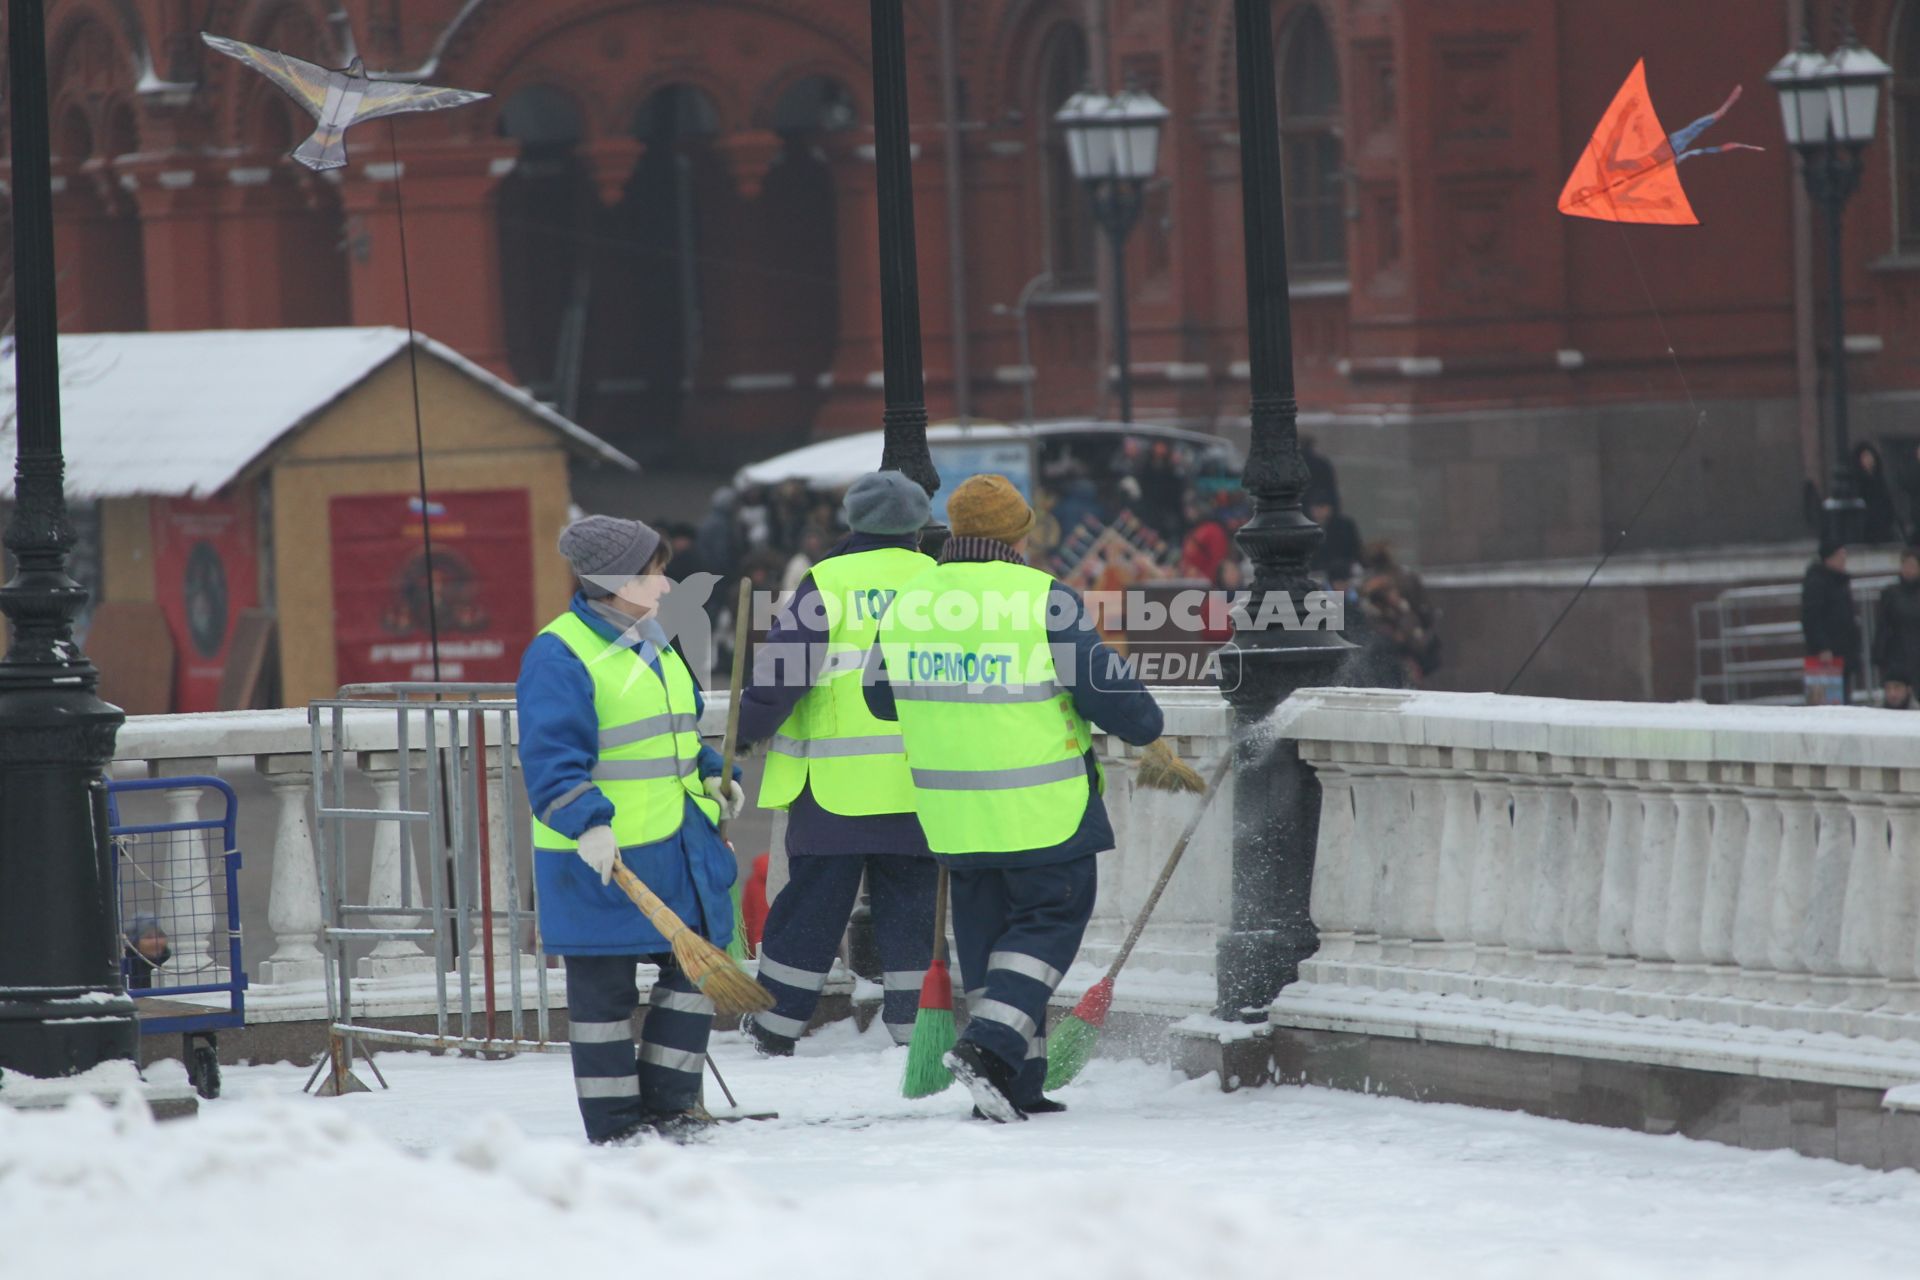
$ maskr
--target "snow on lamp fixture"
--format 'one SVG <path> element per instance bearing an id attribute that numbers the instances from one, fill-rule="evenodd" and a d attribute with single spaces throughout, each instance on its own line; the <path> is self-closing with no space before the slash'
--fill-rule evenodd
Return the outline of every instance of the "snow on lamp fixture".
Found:
<path id="1" fill-rule="evenodd" d="M 1828 134 L 1827 58 L 1804 44 L 1782 58 L 1768 74 L 1768 80 L 1780 95 L 1784 131 L 1790 145 L 1796 147 L 1824 145 Z"/>
<path id="2" fill-rule="evenodd" d="M 1054 118 L 1065 131 L 1070 161 L 1076 178 L 1082 182 L 1117 181 L 1144 183 L 1157 172 L 1160 137 L 1169 113 L 1167 108 L 1146 92 L 1129 88 L 1110 96 L 1086 89 L 1070 97 Z"/>
<path id="3" fill-rule="evenodd" d="M 1851 36 L 1831 57 L 1825 87 L 1827 96 L 1829 125 L 1838 141 L 1854 147 L 1863 147 L 1871 143 L 1875 136 L 1881 91 L 1893 73 L 1889 65 Z"/>

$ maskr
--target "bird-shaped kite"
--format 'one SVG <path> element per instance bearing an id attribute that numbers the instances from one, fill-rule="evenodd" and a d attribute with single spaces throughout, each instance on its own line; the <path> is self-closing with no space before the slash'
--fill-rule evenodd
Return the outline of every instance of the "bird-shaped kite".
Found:
<path id="1" fill-rule="evenodd" d="M 1608 221 L 1670 225 L 1698 225 L 1698 221 L 1676 173 L 1679 162 L 1695 156 L 1738 150 L 1761 151 L 1760 147 L 1739 143 L 1688 149 L 1698 135 L 1721 119 L 1742 96 L 1738 86 L 1718 109 L 1669 136 L 1654 110 L 1647 87 L 1643 59 L 1636 64 L 1598 125 L 1560 195 L 1558 207 L 1563 214 Z"/>
<path id="2" fill-rule="evenodd" d="M 328 69 L 279 52 L 202 32 L 202 40 L 210 47 L 249 66 L 267 78 L 302 106 L 318 122 L 315 130 L 292 154 L 294 159 L 316 171 L 343 167 L 348 162 L 344 135 L 351 126 L 385 116 L 458 107 L 490 97 L 485 93 L 369 78 L 357 55 L 346 69 Z"/>

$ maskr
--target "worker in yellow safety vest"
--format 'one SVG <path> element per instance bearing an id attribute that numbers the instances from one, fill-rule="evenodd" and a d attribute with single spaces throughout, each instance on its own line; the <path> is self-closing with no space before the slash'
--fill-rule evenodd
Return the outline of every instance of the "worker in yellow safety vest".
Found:
<path id="1" fill-rule="evenodd" d="M 595 515 L 570 524 L 558 542 L 580 584 L 568 610 L 546 626 L 527 648 L 517 686 L 520 759 L 533 814 L 538 920 L 546 952 L 564 957 L 573 1070 L 580 1109 L 590 1141 L 609 1144 L 653 1132 L 679 1138 L 711 1121 L 697 1103 L 714 1007 L 674 964 L 669 943 L 610 879 L 621 861 L 683 919 L 719 946 L 729 943 L 734 919 L 729 890 L 738 873 L 732 852 L 717 834 L 717 822 L 745 805 L 739 782 L 723 778 L 720 755 L 701 741 L 697 727 L 703 704 L 698 682 L 659 623 L 659 605 L 674 585 L 664 572 L 671 553 L 657 532 L 642 522 Z M 660 966 L 637 1051 L 630 1020 L 639 1002 L 635 967 L 644 961 Z"/>
<path id="2" fill-rule="evenodd" d="M 789 1056 L 813 1016 L 865 877 L 884 986 L 881 1022 L 896 1043 L 905 1044 L 913 1032 L 921 986 L 932 955 L 936 870 L 920 828 L 898 726 L 873 717 L 862 694 L 862 670 L 888 604 L 899 587 L 934 566 L 917 544 L 930 512 L 927 493 L 901 472 L 889 470 L 862 476 L 847 491 L 842 512 L 851 532 L 817 562 L 777 612 L 766 642 L 757 650 L 753 680 L 742 697 L 741 740 L 769 742 L 759 804 L 787 812 L 785 843 L 790 878 L 772 902 L 759 952 L 759 980 L 776 1001 L 772 1009 L 749 1016 L 742 1026 L 764 1055 Z"/>
<path id="3" fill-rule="evenodd" d="M 902 586 L 880 623 L 878 645 L 885 677 L 869 682 L 865 698 L 875 717 L 899 724 L 917 814 L 931 851 L 949 868 L 953 926 L 971 1020 L 946 1063 L 969 1088 L 979 1114 L 1002 1123 L 1065 1108 L 1043 1095 L 1047 1002 L 1074 959 L 1096 898 L 1096 854 L 1115 846 L 1103 799 L 1104 775 L 1093 749 L 1092 725 L 1128 743 L 1145 746 L 1162 733 L 1163 716 L 1154 698 L 1103 643 L 1078 594 L 1024 560 L 1021 549 L 1035 517 L 1020 491 L 1002 475 L 977 475 L 955 488 L 946 507 L 951 532 L 934 567 Z"/>

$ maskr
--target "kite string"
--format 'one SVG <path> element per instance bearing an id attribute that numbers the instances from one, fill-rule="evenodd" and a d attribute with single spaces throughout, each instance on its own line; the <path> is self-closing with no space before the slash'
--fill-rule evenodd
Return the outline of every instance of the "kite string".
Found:
<path id="1" fill-rule="evenodd" d="M 1667 461 L 1657 480 L 1608 546 L 1583 583 L 1570 598 L 1502 690 L 1502 694 L 1510 694 L 1537 657 L 1613 556 L 1625 543 L 1632 529 L 1665 485 L 1681 457 L 1687 452 L 1706 420 L 1706 414 L 1699 406 L 1678 355 L 1662 311 L 1655 299 L 1635 253 L 1625 224 L 1615 221 L 1615 226 L 1658 329 L 1668 358 L 1678 378 L 1692 416 L 1692 424 Z"/>
<path id="2" fill-rule="evenodd" d="M 398 234 L 398 245 L 403 287 L 413 414 L 430 646 L 433 680 L 438 684 L 441 679 L 441 670 L 430 505 L 428 491 L 415 331 L 402 186 L 402 170 L 397 143 L 397 129 L 390 119 L 389 134 Z"/>

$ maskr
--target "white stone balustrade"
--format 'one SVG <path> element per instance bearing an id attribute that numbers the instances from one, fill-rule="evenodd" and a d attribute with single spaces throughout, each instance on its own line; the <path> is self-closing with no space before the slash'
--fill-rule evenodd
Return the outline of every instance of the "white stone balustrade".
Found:
<path id="1" fill-rule="evenodd" d="M 1873 1084 L 1920 1080 L 1920 718 L 1871 710 L 1581 703 L 1484 695 L 1310 689 L 1290 699 L 1279 720 L 1321 779 L 1322 807 L 1311 907 L 1322 944 L 1275 1005 L 1274 1018 L 1289 1024 L 1569 1051 Z"/>
<path id="2" fill-rule="evenodd" d="M 210 772 L 233 784 L 240 797 L 241 891 L 247 965 L 253 985 L 249 1016 L 318 1016 L 323 963 L 318 942 L 323 923 L 313 810 L 311 739 L 304 709 L 130 718 L 118 737 L 114 774 L 125 778 Z M 1136 953 L 1121 1004 L 1185 1014 L 1211 1008 L 1214 950 L 1230 916 L 1229 880 L 1232 780 L 1212 805 Z M 1118 848 L 1102 859 L 1100 895 L 1080 966 L 1063 989 L 1070 993 L 1099 977 L 1198 801 L 1134 787 L 1131 763 L 1138 751 L 1096 734 L 1096 745 L 1110 768 L 1107 800 Z M 397 823 L 348 824 L 348 886 L 354 902 L 399 906 L 404 876 L 412 878 L 405 900 L 422 905 L 431 860 L 422 840 L 403 861 Z M 356 806 L 398 809 L 401 764 L 394 714 L 382 710 L 350 713 L 342 762 Z M 1228 709 L 1216 692 L 1163 690 L 1168 737 L 1185 759 L 1204 770 L 1228 748 Z M 432 946 L 401 938 L 371 945 L 354 970 L 372 989 L 431 990 Z M 496 955 L 505 955 L 507 810 L 498 743 L 488 751 L 489 824 Z M 724 729 L 727 695 L 721 690 L 708 698 L 700 731 L 716 743 Z M 417 718 L 409 745 L 412 805 L 422 803 L 421 738 Z M 412 922 L 397 914 L 375 916 L 366 923 L 405 927 Z M 530 888 L 531 868 L 523 863 L 518 884 L 524 899 Z M 525 797 L 517 797 L 512 812 L 526 820 Z"/>
<path id="3" fill-rule="evenodd" d="M 1210 1011 L 1215 1001 L 1213 976 L 1216 948 L 1231 919 L 1230 852 L 1234 782 L 1230 772 L 1206 811 L 1179 868 L 1135 950 L 1116 998 L 1116 1009 L 1180 1016 Z M 1195 796 L 1146 790 L 1133 784 L 1133 766 L 1139 752 L 1096 730 L 1094 745 L 1109 771 L 1105 803 L 1115 831 L 1116 848 L 1100 859 L 1098 897 L 1078 961 L 1059 990 L 1070 999 L 1102 975 L 1200 800 Z M 1219 694 L 1207 688 L 1155 690 L 1165 715 L 1165 737 L 1180 757 L 1204 774 L 1212 771 L 1230 748 L 1230 711 Z"/>

